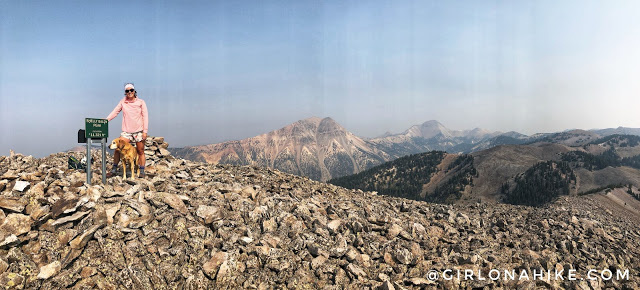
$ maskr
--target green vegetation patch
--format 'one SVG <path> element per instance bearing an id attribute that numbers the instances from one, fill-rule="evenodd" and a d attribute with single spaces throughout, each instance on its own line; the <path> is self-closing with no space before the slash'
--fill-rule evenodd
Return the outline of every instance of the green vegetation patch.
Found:
<path id="1" fill-rule="evenodd" d="M 346 176 L 329 180 L 329 183 L 351 189 L 361 189 L 367 191 L 376 191 L 381 194 L 412 199 L 420 199 L 419 195 L 424 184 L 428 183 L 445 156 L 445 152 L 441 151 L 431 151 L 431 152 L 409 155 L 377 166 L 354 175 Z"/>
<path id="2" fill-rule="evenodd" d="M 515 185 L 512 190 L 508 182 L 502 185 L 502 193 L 505 194 L 505 203 L 520 205 L 539 206 L 549 202 L 561 195 L 568 195 L 571 183 L 576 183 L 576 177 L 568 162 L 563 162 L 548 161 L 538 163 L 530 168 L 525 172 L 515 177 Z"/>

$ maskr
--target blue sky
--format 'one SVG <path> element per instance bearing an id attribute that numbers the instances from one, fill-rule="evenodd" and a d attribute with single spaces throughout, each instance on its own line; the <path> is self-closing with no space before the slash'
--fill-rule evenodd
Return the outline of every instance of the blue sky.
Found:
<path id="1" fill-rule="evenodd" d="M 576 128 L 640 127 L 640 24 L 639 1 L 108 1 L 0 1 L 0 155 L 8 155 L 9 149 L 40 157 L 76 146 L 76 131 L 84 126 L 84 117 L 105 118 L 123 96 L 123 83 L 134 82 L 141 98 L 148 103 L 150 118 L 150 136 L 164 136 L 172 147 L 205 144 L 251 137 L 311 116 L 331 117 L 358 136 L 373 137 L 388 131 L 398 133 L 415 124 L 434 119 L 455 130 L 481 128 L 530 134 Z M 110 137 L 119 135 L 122 115 L 110 122 Z"/>

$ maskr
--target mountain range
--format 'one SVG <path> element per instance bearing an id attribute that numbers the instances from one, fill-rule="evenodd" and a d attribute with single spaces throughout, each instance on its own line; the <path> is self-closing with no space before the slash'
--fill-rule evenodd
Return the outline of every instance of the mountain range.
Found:
<path id="1" fill-rule="evenodd" d="M 252 165 L 274 168 L 285 172 L 308 177 L 317 180 L 327 180 L 333 177 L 352 174 L 393 159 L 393 157 L 378 148 L 373 142 L 365 140 L 348 131 L 331 118 L 320 118 L 314 117 L 296 122 L 278 130 L 247 139 L 208 145 L 169 149 L 175 156 L 196 161 L 202 161 L 213 164 Z"/>
<path id="2" fill-rule="evenodd" d="M 640 135 L 640 129 L 624 128 L 583 131 L 575 130 L 557 133 L 536 134 L 529 136 L 516 132 L 494 132 L 480 128 L 458 131 L 449 129 L 437 121 L 432 120 L 411 127 L 399 134 L 386 133 L 378 137 L 370 139 L 356 136 L 331 118 L 312 117 L 291 124 L 280 129 L 250 138 L 213 144 L 169 149 L 173 155 L 182 158 L 215 164 L 250 165 L 274 168 L 288 173 L 309 177 L 315 180 L 326 181 L 333 178 L 354 174 L 381 164 L 407 155 L 437 150 L 453 153 L 467 153 L 476 152 L 501 145 L 512 145 L 539 142 L 550 142 L 575 146 L 609 135 L 622 132 Z"/>
<path id="3" fill-rule="evenodd" d="M 432 202 L 461 204 L 482 202 L 533 205 L 543 205 L 562 195 L 581 195 L 620 188 L 628 189 L 627 195 L 640 200 L 640 193 L 631 190 L 632 186 L 638 187 L 640 183 L 640 137 L 633 135 L 615 135 L 594 139 L 597 135 L 592 132 L 575 130 L 544 137 L 541 141 L 520 145 L 502 145 L 468 154 L 447 153 L 442 151 L 434 151 L 406 156 L 353 175 L 329 180 L 330 183 L 348 188 L 377 191 L 382 194 Z M 631 210 L 640 216 L 640 206 Z"/>
<path id="4" fill-rule="evenodd" d="M 313 117 L 298 121 L 283 128 L 251 138 L 208 145 L 169 149 L 176 156 L 187 159 L 215 164 L 254 165 L 274 168 L 289 173 L 324 181 L 337 177 L 353 174 L 391 160 L 410 154 L 434 150 L 446 150 L 462 144 L 474 144 L 500 135 L 500 132 L 490 132 L 479 128 L 463 131 L 450 130 L 438 122 L 432 120 L 419 125 L 412 126 L 403 133 L 371 139 L 361 138 L 348 131 L 331 118 Z"/>

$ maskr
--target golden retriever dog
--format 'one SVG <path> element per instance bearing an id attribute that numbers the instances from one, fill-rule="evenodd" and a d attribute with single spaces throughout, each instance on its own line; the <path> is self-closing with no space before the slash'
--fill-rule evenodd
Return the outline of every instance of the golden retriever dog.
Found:
<path id="1" fill-rule="evenodd" d="M 120 154 L 123 165 L 123 179 L 126 180 L 126 165 L 130 163 L 131 173 L 131 179 L 134 179 L 135 170 L 138 169 L 138 155 L 136 149 L 129 143 L 119 138 L 114 140 L 113 140 L 109 148 L 115 150 L 117 150 Z M 139 178 L 139 170 L 137 170 L 137 175 Z"/>

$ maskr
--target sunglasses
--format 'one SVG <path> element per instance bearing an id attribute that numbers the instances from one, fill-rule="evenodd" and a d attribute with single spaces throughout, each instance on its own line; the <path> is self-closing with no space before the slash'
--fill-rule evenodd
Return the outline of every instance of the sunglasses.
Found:
<path id="1" fill-rule="evenodd" d="M 133 89 L 129 89 L 131 90 L 125 90 L 125 93 L 133 92 L 136 90 Z"/>

